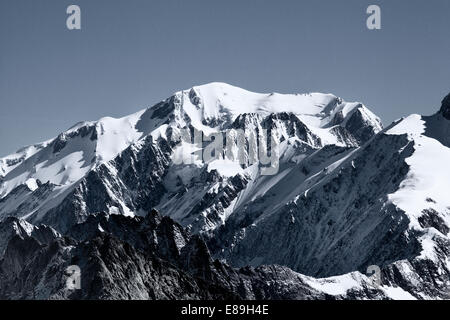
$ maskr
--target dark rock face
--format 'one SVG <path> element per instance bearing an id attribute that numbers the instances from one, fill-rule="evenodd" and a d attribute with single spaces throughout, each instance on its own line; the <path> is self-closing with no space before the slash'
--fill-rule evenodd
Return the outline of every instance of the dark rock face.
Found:
<path id="1" fill-rule="evenodd" d="M 320 138 L 311 132 L 311 130 L 296 116 L 292 113 L 282 112 L 284 113 L 272 114 L 266 117 L 261 123 L 262 127 L 268 130 L 268 136 L 272 130 L 277 128 L 277 122 L 286 123 L 288 135 L 293 137 L 296 136 L 301 140 L 314 146 L 321 146 L 322 142 Z"/>
<path id="2" fill-rule="evenodd" d="M 211 257 L 207 245 L 199 235 L 192 235 L 169 218 L 160 216 L 158 212 L 152 211 L 145 217 L 130 217 L 102 214 L 91 215 L 85 222 L 73 226 L 64 238 L 55 232 L 47 233 L 45 238 L 38 232 L 30 232 L 33 225 L 26 225 L 27 233 L 16 227 L 24 222 L 13 218 L 0 224 L 2 240 L 13 228 L 16 234 L 9 238 L 5 252 L 0 261 L 0 299 L 221 299 L 388 299 L 383 291 L 366 283 L 350 289 L 344 294 L 328 295 L 310 284 L 312 280 L 285 267 L 275 265 L 235 269 Z M 422 293 L 445 298 L 445 274 L 441 273 L 442 267 L 427 260 L 413 260 L 407 262 L 411 270 L 418 270 L 416 279 L 404 274 L 401 263 L 397 262 L 382 268 L 382 285 L 399 286 L 419 298 Z M 67 287 L 67 266 L 79 266 L 81 273 L 81 289 L 75 290 Z M 449 254 L 449 244 L 444 241 L 439 246 L 439 254 L 444 257 Z M 417 293 L 417 283 L 421 291 Z M 46 230 L 42 225 L 39 229 Z"/>
<path id="3" fill-rule="evenodd" d="M 442 104 L 440 111 L 445 118 L 449 120 L 450 120 L 450 94 L 443 99 Z"/>
<path id="4" fill-rule="evenodd" d="M 428 228 L 433 227 L 444 235 L 447 235 L 450 230 L 449 228 L 444 221 L 435 210 L 430 208 L 431 209 L 426 209 L 422 211 L 423 215 L 422 216 L 418 218 L 418 220 L 420 224 L 423 228 Z"/>
<path id="5" fill-rule="evenodd" d="M 36 218 L 41 222 L 56 228 L 61 232 L 65 232 L 72 226 L 85 220 L 91 213 L 108 211 L 109 207 L 116 207 L 121 214 L 125 213 L 117 199 L 123 199 L 127 206 L 136 211 L 140 209 L 148 212 L 158 203 L 165 191 L 162 180 L 169 165 L 170 150 L 166 141 L 160 141 L 155 147 L 151 135 L 143 139 L 142 148 L 128 148 L 119 156 L 107 165 L 103 164 L 91 171 L 79 182 L 78 186 L 65 197 L 61 204 L 49 210 L 43 218 L 33 215 L 28 219 L 34 223 Z"/>
<path id="6" fill-rule="evenodd" d="M 27 238 L 32 237 L 41 245 L 45 245 L 51 242 L 55 238 L 60 236 L 53 228 L 43 225 L 37 227 L 30 224 L 22 220 L 20 220 L 14 217 L 7 217 L 0 225 L 0 259 L 2 258 L 6 251 L 11 240 L 11 239 L 16 238 L 23 239 Z"/>
<path id="7" fill-rule="evenodd" d="M 212 258 L 206 245 L 199 235 L 192 236 L 175 222 L 153 211 L 145 217 L 128 218 L 123 216 L 100 214 L 90 216 L 86 221 L 71 228 L 65 238 L 56 234 L 42 242 L 38 240 L 38 234 L 28 233 L 11 237 L 8 242 L 5 254 L 0 261 L 0 299 L 308 299 L 345 298 L 341 296 L 331 297 L 310 287 L 300 275 L 285 267 L 276 266 L 248 267 L 237 270 Z M 65 271 L 69 265 L 78 265 L 81 271 L 81 289 L 75 290 L 67 288 L 66 283 L 68 276 Z M 10 222 L 0 224 L 2 239 L 12 223 Z M 358 297 L 369 297 L 371 293 L 365 289 L 358 293 Z M 378 297 L 384 297 L 382 293 L 378 293 Z"/>
<path id="8" fill-rule="evenodd" d="M 364 109 L 361 107 L 354 112 L 346 122 L 345 127 L 356 139 L 359 144 L 362 144 L 366 142 L 376 134 L 374 127 L 367 125 L 366 120 L 364 116 Z"/>

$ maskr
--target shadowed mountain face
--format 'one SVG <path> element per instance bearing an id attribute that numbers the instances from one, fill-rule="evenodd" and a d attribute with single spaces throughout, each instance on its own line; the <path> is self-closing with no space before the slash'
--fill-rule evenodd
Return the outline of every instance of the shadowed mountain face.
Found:
<path id="1" fill-rule="evenodd" d="M 212 259 L 206 244 L 200 236 L 191 234 L 168 217 L 163 217 L 154 210 L 146 216 L 133 218 L 116 215 L 112 216 L 105 214 L 92 215 L 83 223 L 73 226 L 64 238 L 51 228 L 43 226 L 36 227 L 15 218 L 9 218 L 0 224 L 3 239 L 10 233 L 0 260 L 0 299 L 7 299 L 354 299 L 363 298 L 384 299 L 391 298 L 390 293 L 377 288 L 371 280 L 357 273 L 348 276 L 318 280 L 298 274 L 285 267 L 273 266 L 249 267 L 234 269 L 223 263 Z M 81 281 L 80 289 L 71 289 L 66 285 L 69 275 L 66 268 L 74 265 L 80 268 Z M 334 286 L 340 288 L 352 280 L 356 285 L 339 294 L 326 293 Z"/>
<path id="2" fill-rule="evenodd" d="M 449 188 L 450 136 L 449 95 L 443 100 L 440 112 L 430 117 L 411 115 L 382 130 L 380 120 L 361 103 L 349 103 L 330 94 L 257 94 L 219 82 L 180 92 L 150 108 L 120 119 L 104 118 L 96 122 L 79 123 L 53 140 L 25 148 L 0 160 L 0 250 L 2 283 L 0 289 L 4 298 L 75 298 L 80 299 L 249 298 L 279 299 L 366 298 L 448 298 L 450 281 L 448 264 L 450 217 Z M 274 139 L 268 150 L 277 156 L 276 170 L 267 176 L 268 164 L 252 159 L 270 139 L 253 141 L 252 136 L 260 137 L 265 131 Z M 65 267 L 78 264 L 83 274 L 81 291 L 70 291 L 64 286 Z M 374 264 L 381 269 L 383 287 L 374 286 L 373 279 L 362 275 Z M 224 147 L 206 160 L 200 155 L 222 140 Z M 191 139 L 180 140 L 183 132 L 189 132 Z M 209 138 L 217 133 L 223 133 L 223 139 Z M 196 140 L 194 134 L 203 133 L 203 139 Z M 232 128 L 236 134 L 225 138 Z"/>
<path id="3" fill-rule="evenodd" d="M 442 102 L 442 106 L 440 110 L 440 111 L 445 118 L 449 120 L 450 120 L 450 94 L 446 96 Z"/>
<path id="4" fill-rule="evenodd" d="M 325 298 L 324 294 L 317 291 L 306 284 L 299 275 L 286 268 L 275 266 L 236 270 L 218 261 L 213 261 L 205 243 L 199 236 L 192 236 L 179 225 L 169 218 L 161 216 L 154 210 L 144 218 L 132 218 L 102 214 L 90 216 L 86 222 L 75 226 L 67 233 L 72 237 L 62 237 L 47 227 L 35 227 L 17 219 L 11 218 L 1 224 L 3 237 L 8 232 L 16 232 L 8 241 L 0 262 L 0 275 L 1 283 L 0 298 L 5 299 L 193 299 L 270 299 Z M 81 290 L 71 290 L 66 287 L 67 276 L 65 269 L 70 265 L 78 265 L 81 271 Z M 47 238 L 37 231 L 43 228 L 49 230 Z M 285 285 L 281 291 L 276 288 L 289 280 L 293 285 Z"/>

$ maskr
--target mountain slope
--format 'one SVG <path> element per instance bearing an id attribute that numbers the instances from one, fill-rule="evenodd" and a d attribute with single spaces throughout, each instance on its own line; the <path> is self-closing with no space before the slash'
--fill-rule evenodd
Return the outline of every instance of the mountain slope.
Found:
<path id="1" fill-rule="evenodd" d="M 444 115 L 446 111 L 444 100 L 441 112 L 429 117 L 413 115 L 401 120 L 375 136 L 364 145 L 343 156 L 320 174 L 313 173 L 310 179 L 304 174 L 307 170 L 307 162 L 291 171 L 287 176 L 294 177 L 297 184 L 287 197 L 281 203 L 277 200 L 281 191 L 293 185 L 288 179 L 285 187 L 282 179 L 269 190 L 240 210 L 235 211 L 211 239 L 210 245 L 216 255 L 237 266 L 267 264 L 282 264 L 302 273 L 318 277 L 347 273 L 356 270 L 363 272 L 370 265 L 377 265 L 396 273 L 395 278 L 413 278 L 424 287 L 419 296 L 427 298 L 437 295 L 448 299 L 450 280 L 449 257 L 450 247 L 449 234 L 450 205 L 448 195 L 450 184 L 448 166 L 450 150 L 448 142 L 450 122 Z M 418 292 L 409 291 L 414 295 Z"/>

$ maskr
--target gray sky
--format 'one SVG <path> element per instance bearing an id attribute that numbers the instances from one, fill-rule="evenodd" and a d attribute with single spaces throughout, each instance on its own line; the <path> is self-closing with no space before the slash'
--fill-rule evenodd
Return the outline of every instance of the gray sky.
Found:
<path id="1" fill-rule="evenodd" d="M 449 92 L 450 50 L 450 0 L 391 0 L 387 1 L 345 0 L 112 0 L 0 0 L 0 155 L 10 154 L 20 147 L 51 138 L 80 120 L 95 120 L 103 116 L 123 116 L 152 105 L 176 91 L 212 81 L 221 81 L 259 92 L 303 93 L 312 91 L 333 93 L 349 101 L 362 101 L 381 117 L 385 124 L 410 113 L 430 114 L 437 110 L 443 97 Z M 371 4 L 378 4 L 382 11 L 382 31 L 369 31 L 366 27 L 366 8 Z M 82 31 L 66 30 L 66 8 L 71 4 L 78 4 L 82 11 Z"/>

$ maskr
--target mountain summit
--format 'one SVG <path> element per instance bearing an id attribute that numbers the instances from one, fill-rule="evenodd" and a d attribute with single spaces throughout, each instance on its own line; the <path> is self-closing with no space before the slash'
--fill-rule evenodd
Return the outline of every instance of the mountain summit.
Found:
<path id="1" fill-rule="evenodd" d="M 170 165 L 174 154 L 191 154 L 195 144 L 180 144 L 176 133 L 183 129 L 196 130 L 206 135 L 230 129 L 242 129 L 247 132 L 265 129 L 275 132 L 286 154 L 297 148 L 313 151 L 327 145 L 358 146 L 381 130 L 381 124 L 378 118 L 360 103 L 348 103 L 330 94 L 299 94 L 291 95 L 254 93 L 222 83 L 212 83 L 179 92 L 152 107 L 119 119 L 106 117 L 94 122 L 81 122 L 51 140 L 19 150 L 16 154 L 0 159 L 0 218 L 12 215 L 37 223 L 45 222 L 57 228 L 66 229 L 71 224 L 84 221 L 89 214 L 102 211 L 130 215 L 140 214 L 140 210 L 148 211 L 154 206 L 171 206 L 170 215 L 190 220 L 200 214 L 187 214 L 184 208 L 175 209 L 185 204 L 195 207 L 191 200 L 181 199 L 180 190 L 190 187 L 196 177 L 214 177 L 213 171 L 218 173 L 221 179 L 228 179 L 232 176 L 246 184 L 250 169 L 218 159 L 210 163 L 198 163 L 194 166 L 178 167 Z M 135 166 L 140 155 L 147 167 Z M 194 197 L 201 203 L 201 192 Z M 219 209 L 224 212 L 228 204 Z M 207 228 L 208 221 L 200 228 Z M 174 203 L 179 197 L 181 202 Z"/>

